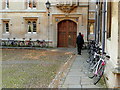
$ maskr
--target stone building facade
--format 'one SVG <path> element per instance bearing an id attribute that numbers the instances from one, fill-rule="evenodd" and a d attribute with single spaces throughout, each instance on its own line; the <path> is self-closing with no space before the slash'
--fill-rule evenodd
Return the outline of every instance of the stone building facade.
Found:
<path id="1" fill-rule="evenodd" d="M 51 46 L 56 47 L 74 47 L 76 46 L 75 42 L 77 36 L 79 32 L 83 32 L 81 33 L 84 34 L 84 38 L 86 42 L 88 38 L 88 11 L 89 3 L 87 2 L 79 2 L 79 0 L 50 0 L 51 6 L 49 11 L 50 13 L 49 17 L 48 14 L 48 12 L 45 5 L 46 1 L 44 0 L 23 0 L 19 1 L 15 0 L 2 0 L 0 7 L 0 33 L 1 39 L 6 40 L 9 38 L 11 39 L 15 38 L 17 40 L 22 40 L 24 37 L 26 41 L 27 40 L 31 38 L 31 40 L 35 41 L 38 40 L 43 40 L 52 42 Z M 91 8 L 91 13 L 93 10 L 95 8 Z"/>

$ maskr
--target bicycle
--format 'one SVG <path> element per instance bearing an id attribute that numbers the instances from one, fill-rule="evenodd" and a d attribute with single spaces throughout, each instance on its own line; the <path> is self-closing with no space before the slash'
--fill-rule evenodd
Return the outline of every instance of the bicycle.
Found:
<path id="1" fill-rule="evenodd" d="M 18 46 L 18 41 L 14 39 L 17 39 L 15 38 L 14 37 L 12 41 L 11 39 L 11 45 L 14 46 Z"/>
<path id="2" fill-rule="evenodd" d="M 106 53 L 102 54 L 96 54 L 99 56 L 99 60 L 89 69 L 89 77 L 94 79 L 94 85 L 96 85 L 99 81 L 103 75 L 104 73 L 105 66 L 106 64 L 105 59 L 110 59 L 110 56 L 106 55 Z"/>
<path id="3" fill-rule="evenodd" d="M 20 47 L 23 46 L 21 47 L 25 46 L 25 39 L 24 37 L 22 41 L 19 41 L 19 45 Z"/>
<path id="4" fill-rule="evenodd" d="M 12 46 L 11 43 L 12 43 L 12 39 L 11 41 L 9 37 L 8 40 L 4 43 L 6 43 L 5 46 Z"/>
<path id="5" fill-rule="evenodd" d="M 31 44 L 32 41 L 31 40 L 33 39 L 29 38 L 30 39 L 25 41 L 25 46 L 30 47 L 32 47 L 32 42 Z"/>
<path id="6" fill-rule="evenodd" d="M 96 57 L 97 54 L 100 54 L 100 51 L 103 49 L 99 48 L 99 45 L 94 43 L 91 43 L 91 45 L 89 45 L 89 52 L 88 50 L 89 55 L 89 59 L 85 61 L 88 63 L 92 63 Z"/>

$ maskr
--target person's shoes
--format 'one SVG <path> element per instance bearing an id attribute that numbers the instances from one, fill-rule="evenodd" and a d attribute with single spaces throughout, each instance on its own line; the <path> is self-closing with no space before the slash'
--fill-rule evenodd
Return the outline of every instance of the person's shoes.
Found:
<path id="1" fill-rule="evenodd" d="M 81 53 L 78 53 L 78 55 L 81 55 Z"/>

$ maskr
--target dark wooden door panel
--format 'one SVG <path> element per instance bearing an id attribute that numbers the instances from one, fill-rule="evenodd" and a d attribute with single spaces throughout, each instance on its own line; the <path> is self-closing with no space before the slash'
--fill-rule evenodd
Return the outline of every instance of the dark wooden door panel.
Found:
<path id="1" fill-rule="evenodd" d="M 76 45 L 76 41 L 77 27 L 76 23 L 72 22 L 74 21 L 67 20 L 65 20 L 59 23 L 58 24 L 58 47 L 75 47 Z"/>
<path id="2" fill-rule="evenodd" d="M 61 47 L 67 47 L 66 42 L 66 37 L 67 39 L 66 34 L 65 32 L 59 32 L 58 39 L 58 46 Z"/>

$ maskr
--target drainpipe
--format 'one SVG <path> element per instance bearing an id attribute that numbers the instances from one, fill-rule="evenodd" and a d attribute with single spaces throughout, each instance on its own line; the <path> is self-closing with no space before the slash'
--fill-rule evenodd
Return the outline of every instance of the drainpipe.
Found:
<path id="1" fill-rule="evenodd" d="M 88 4 L 88 17 L 87 15 L 88 19 L 87 28 L 87 41 L 89 41 L 89 33 L 90 35 L 89 31 L 90 33 L 89 26 L 89 1 Z"/>
<path id="2" fill-rule="evenodd" d="M 96 3 L 96 7 L 95 16 L 95 26 L 94 30 L 95 36 L 95 41 L 97 41 L 97 5 Z"/>
<path id="3" fill-rule="evenodd" d="M 98 0 L 97 11 L 97 17 L 98 15 L 97 20 L 97 44 L 99 44 L 100 36 L 100 0 Z"/>
<path id="4" fill-rule="evenodd" d="M 106 0 L 103 0 L 103 10 L 102 14 L 103 18 L 102 19 L 102 55 L 104 53 L 105 49 L 105 32 L 106 32 L 105 28 L 106 24 L 105 26 L 106 22 L 105 24 L 106 20 Z"/>

